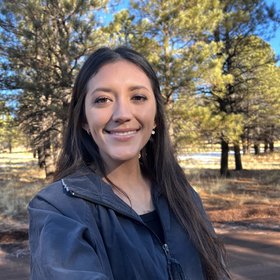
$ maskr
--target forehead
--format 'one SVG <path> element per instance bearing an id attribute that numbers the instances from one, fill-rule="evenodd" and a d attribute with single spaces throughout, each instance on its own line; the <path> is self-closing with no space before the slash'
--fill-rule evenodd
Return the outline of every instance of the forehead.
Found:
<path id="1" fill-rule="evenodd" d="M 107 63 L 100 68 L 97 72 L 89 81 L 88 86 L 91 87 L 97 85 L 101 83 L 112 83 L 116 82 L 129 83 L 133 84 L 134 83 L 139 83 L 148 86 L 152 89 L 152 84 L 150 79 L 142 69 L 137 65 L 133 63 L 123 59 L 124 60 L 119 60 L 115 62 L 111 62 Z"/>

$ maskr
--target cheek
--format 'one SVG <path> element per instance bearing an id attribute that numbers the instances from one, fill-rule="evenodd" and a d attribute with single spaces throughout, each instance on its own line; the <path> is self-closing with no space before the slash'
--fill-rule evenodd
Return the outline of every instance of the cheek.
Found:
<path id="1" fill-rule="evenodd" d="M 91 110 L 87 110 L 86 113 L 87 122 L 91 130 L 98 130 L 104 127 L 108 121 L 108 114 L 106 114 L 102 109 L 102 111 L 94 109 L 89 109 Z"/>
<path id="2" fill-rule="evenodd" d="M 151 108 L 150 113 L 150 121 L 152 124 L 153 128 L 155 127 L 156 123 L 156 113 L 157 115 L 156 105 L 155 105 Z"/>
<path id="3" fill-rule="evenodd" d="M 145 122 L 146 127 L 148 131 L 152 130 L 155 126 L 156 122 L 156 117 L 155 112 L 149 111 L 147 114 L 143 115 L 142 120 L 144 124 Z"/>

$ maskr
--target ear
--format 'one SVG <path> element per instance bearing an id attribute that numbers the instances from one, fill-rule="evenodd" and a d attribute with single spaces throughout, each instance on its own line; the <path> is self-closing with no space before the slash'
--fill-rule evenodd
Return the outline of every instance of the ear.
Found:
<path id="1" fill-rule="evenodd" d="M 88 124 L 86 123 L 85 122 L 82 126 L 82 127 L 89 135 L 90 130 Z"/>
<path id="2" fill-rule="evenodd" d="M 154 130 L 157 126 L 155 120 L 154 123 L 153 128 Z"/>

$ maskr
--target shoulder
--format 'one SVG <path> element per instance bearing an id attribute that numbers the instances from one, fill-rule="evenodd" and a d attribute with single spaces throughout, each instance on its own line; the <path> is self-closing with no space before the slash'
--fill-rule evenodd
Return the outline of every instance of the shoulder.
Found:
<path id="1" fill-rule="evenodd" d="M 93 180 L 89 180 L 88 175 L 84 170 L 80 170 L 62 179 L 52 183 L 48 185 L 38 192 L 29 203 L 29 211 L 40 210 L 45 210 L 54 212 L 58 212 L 64 215 L 71 216 L 81 215 L 81 212 L 85 211 L 87 207 L 86 201 L 80 199 L 76 199 L 68 193 L 65 186 L 73 186 L 86 189 L 87 187 L 95 188 L 95 184 Z M 96 182 L 98 181 L 96 177 Z"/>
<path id="2" fill-rule="evenodd" d="M 215 236 L 215 232 L 212 224 L 207 213 L 206 212 L 201 198 L 197 191 L 195 191 L 191 186 L 192 192 L 192 194 L 194 202 L 200 213 L 207 226 L 211 233 Z"/>
<path id="3" fill-rule="evenodd" d="M 196 190 L 191 186 L 190 187 L 190 192 L 195 203 L 200 209 L 201 211 L 203 208 L 203 204 L 200 196 Z"/>
<path id="4" fill-rule="evenodd" d="M 63 199 L 63 188 L 62 181 L 60 180 L 46 186 L 37 193 L 32 199 L 29 204 L 29 207 L 33 207 L 36 208 L 40 207 L 47 206 L 47 204 L 55 206 L 57 203 L 57 201 Z"/>

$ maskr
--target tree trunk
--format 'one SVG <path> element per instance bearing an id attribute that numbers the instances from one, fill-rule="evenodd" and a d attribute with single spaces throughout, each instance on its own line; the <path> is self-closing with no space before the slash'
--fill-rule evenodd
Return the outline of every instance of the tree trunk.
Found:
<path id="1" fill-rule="evenodd" d="M 248 135 L 248 131 L 245 131 L 244 135 L 241 137 L 242 145 L 242 149 L 243 155 L 246 155 L 250 153 L 250 141 Z"/>
<path id="2" fill-rule="evenodd" d="M 235 164 L 235 170 L 243 170 L 241 157 L 240 148 L 239 144 L 235 144 L 234 147 Z"/>
<path id="3" fill-rule="evenodd" d="M 259 155 L 260 153 L 260 144 L 259 143 L 255 143 L 254 146 L 255 155 Z"/>
<path id="4" fill-rule="evenodd" d="M 62 145 L 62 135 L 60 133 L 56 133 L 58 134 L 55 134 L 51 141 L 52 143 L 52 147 L 53 151 L 52 149 L 53 161 L 56 162 L 57 162 L 60 152 L 60 149 Z"/>
<path id="5" fill-rule="evenodd" d="M 268 151 L 268 145 L 269 145 L 267 140 L 265 140 L 264 143 L 264 153 L 267 153 Z"/>
<path id="6" fill-rule="evenodd" d="M 251 153 L 250 152 L 250 147 L 247 139 L 243 138 L 245 139 L 242 139 L 242 150 L 244 155 L 247 154 Z"/>
<path id="7" fill-rule="evenodd" d="M 54 174 L 55 168 L 53 159 L 51 151 L 51 143 L 49 138 L 44 141 L 44 149 L 45 165 L 45 169 L 46 177 L 48 178 Z"/>
<path id="8" fill-rule="evenodd" d="M 12 153 L 12 145 L 11 141 L 9 141 L 8 145 L 9 151 L 9 153 Z"/>
<path id="9" fill-rule="evenodd" d="M 45 160 L 44 155 L 43 147 L 38 147 L 37 151 L 38 153 L 38 164 L 41 169 L 44 168 L 45 164 Z"/>
<path id="10" fill-rule="evenodd" d="M 221 159 L 220 174 L 223 176 L 227 176 L 229 175 L 228 166 L 228 158 L 229 146 L 227 142 L 223 139 L 221 141 Z"/>
<path id="11" fill-rule="evenodd" d="M 274 142 L 272 141 L 270 142 L 269 143 L 269 150 L 270 152 L 274 152 Z"/>

